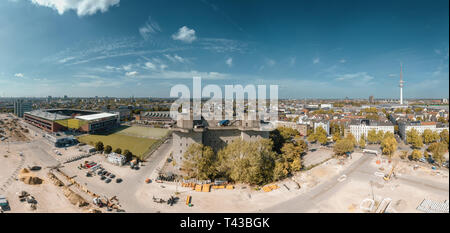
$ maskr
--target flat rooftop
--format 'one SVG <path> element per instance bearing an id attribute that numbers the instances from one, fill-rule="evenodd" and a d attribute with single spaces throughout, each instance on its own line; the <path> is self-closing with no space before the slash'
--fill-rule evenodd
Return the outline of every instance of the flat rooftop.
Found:
<path id="1" fill-rule="evenodd" d="M 78 116 L 74 118 L 87 121 L 90 121 L 97 120 L 105 118 L 117 116 L 117 114 L 105 113 L 99 113 L 97 114 L 88 115 L 82 116 Z"/>
<path id="2" fill-rule="evenodd" d="M 51 113 L 46 111 L 38 110 L 33 110 L 35 111 L 25 112 L 25 113 L 33 116 L 41 118 L 47 120 L 51 121 L 60 120 L 70 119 L 72 117 L 55 113 Z"/>

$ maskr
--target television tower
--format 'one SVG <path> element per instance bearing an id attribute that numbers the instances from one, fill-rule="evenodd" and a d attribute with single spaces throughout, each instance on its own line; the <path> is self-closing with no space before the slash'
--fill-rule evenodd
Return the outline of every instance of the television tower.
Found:
<path id="1" fill-rule="evenodd" d="M 403 88 L 404 84 L 403 77 L 402 69 L 402 65 L 401 63 L 400 78 L 399 86 L 400 88 L 400 105 L 403 105 Z"/>

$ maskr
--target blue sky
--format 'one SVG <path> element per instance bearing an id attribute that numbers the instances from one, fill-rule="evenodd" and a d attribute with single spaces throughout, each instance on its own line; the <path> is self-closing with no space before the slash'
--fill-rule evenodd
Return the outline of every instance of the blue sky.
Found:
<path id="1" fill-rule="evenodd" d="M 398 98 L 399 63 L 403 63 L 405 84 L 404 92 L 405 98 L 449 98 L 449 4 L 448 0 L 420 1 L 411 0 L 379 1 L 334 1 L 330 0 L 302 1 L 230 0 L 226 1 L 200 0 L 145 0 L 0 0 L 0 96 L 93 96 L 142 97 L 153 96 L 168 97 L 172 86 L 176 84 L 192 84 L 192 76 L 202 76 L 204 85 L 213 84 L 223 85 L 228 84 L 278 84 L 280 98 L 368 98 L 371 94 L 378 98 Z"/>

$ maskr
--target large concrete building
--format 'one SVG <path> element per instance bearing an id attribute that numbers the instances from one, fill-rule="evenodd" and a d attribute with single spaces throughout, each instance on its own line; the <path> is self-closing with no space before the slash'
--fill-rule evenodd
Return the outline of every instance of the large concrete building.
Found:
<path id="1" fill-rule="evenodd" d="M 191 144 L 196 143 L 211 147 L 216 152 L 225 147 L 229 143 L 238 139 L 248 141 L 257 140 L 263 138 L 268 138 L 270 131 L 260 125 L 260 122 L 255 120 L 237 120 L 229 121 L 226 125 L 222 124 L 218 121 L 211 121 L 201 120 L 197 121 L 189 120 L 178 120 L 173 132 L 173 149 L 172 156 L 178 166 L 182 164 L 183 160 L 183 155 Z"/>
<path id="2" fill-rule="evenodd" d="M 136 122 L 143 124 L 152 124 L 156 123 L 157 124 L 172 125 L 176 122 L 172 119 L 175 117 L 172 117 L 170 111 L 159 111 L 155 112 L 142 112 L 138 115 L 135 116 L 136 120 Z"/>
<path id="3" fill-rule="evenodd" d="M 21 118 L 23 117 L 24 113 L 32 110 L 32 104 L 28 102 L 26 102 L 22 99 L 17 99 L 19 100 L 14 101 L 14 115 Z"/>
<path id="4" fill-rule="evenodd" d="M 406 142 L 406 136 L 407 132 L 413 129 L 417 131 L 419 134 L 423 134 L 423 132 L 427 129 L 432 130 L 430 131 L 439 133 L 443 131 L 444 130 L 449 130 L 449 125 L 447 124 L 438 123 L 434 122 L 426 122 L 416 121 L 414 122 L 399 122 L 399 134 L 404 141 Z"/>
<path id="5" fill-rule="evenodd" d="M 280 121 L 276 121 L 272 123 L 276 126 L 274 127 L 283 127 L 295 129 L 299 132 L 301 136 L 306 136 L 307 134 L 308 128 L 309 130 L 309 125 L 307 124 L 301 124 L 296 122 Z"/>
<path id="6" fill-rule="evenodd" d="M 367 139 L 368 133 L 370 130 L 375 130 L 376 132 L 381 131 L 385 132 L 383 133 L 389 132 L 393 134 L 394 134 L 394 126 L 391 122 L 387 121 L 377 121 L 365 119 L 357 119 L 359 120 L 354 120 L 350 123 L 349 128 L 350 133 L 358 140 L 360 139 L 363 134 L 366 139 Z"/>
<path id="7" fill-rule="evenodd" d="M 36 110 L 24 113 L 24 120 L 29 123 L 48 132 L 57 132 L 69 130 L 85 133 L 92 133 L 110 130 L 118 125 L 118 115 L 109 113 L 101 113 L 90 111 L 66 109 L 55 109 L 53 110 Z"/>

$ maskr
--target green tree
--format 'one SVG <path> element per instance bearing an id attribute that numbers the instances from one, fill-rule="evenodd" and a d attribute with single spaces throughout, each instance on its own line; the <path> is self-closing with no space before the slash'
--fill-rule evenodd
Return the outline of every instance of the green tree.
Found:
<path id="1" fill-rule="evenodd" d="M 286 161 L 281 160 L 275 162 L 275 166 L 273 172 L 273 180 L 280 180 L 288 176 L 289 174 L 289 166 Z"/>
<path id="2" fill-rule="evenodd" d="M 433 160 L 439 164 L 441 166 L 445 159 L 444 156 L 443 156 L 448 149 L 447 145 L 445 143 L 439 142 L 434 142 L 436 143 L 432 143 L 428 148 L 428 151 L 431 152 Z"/>
<path id="3" fill-rule="evenodd" d="M 103 151 L 104 149 L 104 147 L 103 142 L 99 141 L 97 143 L 96 141 L 95 148 L 97 151 Z"/>
<path id="4" fill-rule="evenodd" d="M 369 129 L 367 139 L 370 144 L 374 144 L 378 143 L 378 139 L 376 130 L 374 129 L 370 130 Z"/>
<path id="5" fill-rule="evenodd" d="M 322 145 L 326 145 L 328 141 L 328 140 L 327 136 L 323 134 L 319 134 L 318 136 L 317 134 L 317 141 Z"/>
<path id="6" fill-rule="evenodd" d="M 306 153 L 308 150 L 308 145 L 300 136 L 296 136 L 294 139 L 295 145 L 299 146 L 302 151 L 302 153 Z"/>
<path id="7" fill-rule="evenodd" d="M 287 143 L 283 146 L 282 151 L 282 158 L 287 162 L 288 168 L 289 173 L 293 172 L 298 171 L 301 169 L 301 156 L 304 151 L 302 147 L 295 145 L 292 143 Z M 297 169 L 293 169 L 293 165 L 294 161 L 296 162 L 295 167 Z"/>
<path id="8" fill-rule="evenodd" d="M 425 151 L 424 149 L 423 153 L 423 157 L 427 159 L 429 158 L 429 155 L 426 149 Z"/>
<path id="9" fill-rule="evenodd" d="M 343 139 L 336 142 L 334 146 L 333 150 L 335 154 L 335 155 L 340 156 L 344 155 L 348 152 L 352 152 L 354 149 L 354 145 L 352 141 L 346 138 L 347 139 Z"/>
<path id="10" fill-rule="evenodd" d="M 211 147 L 206 146 L 199 144 L 195 143 L 190 145 L 186 151 L 183 156 L 184 158 L 182 166 L 182 169 L 187 173 L 189 178 L 195 178 L 200 180 L 204 180 L 213 178 L 216 174 L 215 167 L 215 159 L 216 161 L 215 155 Z"/>
<path id="11" fill-rule="evenodd" d="M 316 141 L 323 145 L 324 145 L 328 142 L 327 138 L 327 134 L 326 130 L 322 127 L 317 127 L 314 133 L 309 135 L 308 137 L 308 141 L 312 142 L 316 142 Z"/>
<path id="12" fill-rule="evenodd" d="M 420 150 L 414 149 L 411 155 L 411 160 L 417 161 L 418 160 L 422 158 L 422 154 Z"/>
<path id="13" fill-rule="evenodd" d="M 357 143 L 356 139 L 352 133 L 349 133 L 346 137 L 346 139 L 350 141 L 352 144 L 354 148 L 357 144 Z"/>
<path id="14" fill-rule="evenodd" d="M 413 148 L 418 149 L 422 148 L 423 146 L 423 141 L 422 136 L 414 129 L 410 129 L 412 130 L 407 131 L 406 135 L 407 141 L 408 144 L 412 145 Z"/>
<path id="15" fill-rule="evenodd" d="M 123 155 L 125 156 L 126 160 L 127 161 L 131 161 L 132 159 L 133 154 L 127 149 L 125 150 Z"/>
<path id="16" fill-rule="evenodd" d="M 384 133 L 385 135 L 384 131 L 380 130 L 378 131 L 377 132 L 377 138 L 376 136 L 377 140 L 377 143 L 381 143 L 384 138 Z"/>
<path id="17" fill-rule="evenodd" d="M 445 130 L 441 131 L 440 136 L 440 141 L 446 143 L 448 147 L 449 143 L 449 131 L 447 129 L 443 129 Z"/>
<path id="18" fill-rule="evenodd" d="M 332 134 L 332 138 L 333 142 L 335 142 L 341 139 L 340 133 L 338 132 L 336 132 Z"/>
<path id="19" fill-rule="evenodd" d="M 114 150 L 115 153 L 119 154 L 123 153 L 122 152 L 121 148 L 118 148 Z"/>
<path id="20" fill-rule="evenodd" d="M 286 127 L 278 127 L 278 128 L 271 132 L 270 134 L 270 138 L 273 142 L 274 148 L 272 149 L 278 153 L 281 153 L 281 149 L 284 143 L 289 142 L 290 142 L 296 137 L 300 136 L 300 134 L 298 130 Z"/>
<path id="21" fill-rule="evenodd" d="M 104 153 L 106 154 L 110 154 L 112 150 L 112 147 L 109 145 L 107 145 L 104 149 Z"/>
<path id="22" fill-rule="evenodd" d="M 387 137 L 385 138 L 384 138 L 381 144 L 382 149 L 382 153 L 386 155 L 390 158 L 392 158 L 393 155 L 397 149 L 397 142 L 395 138 L 393 137 Z"/>
<path id="23" fill-rule="evenodd" d="M 274 173 L 275 161 L 282 158 L 281 156 L 276 154 L 272 149 L 273 145 L 272 141 L 268 139 L 261 139 L 257 141 L 248 141 L 236 140 L 229 144 L 217 154 L 219 163 L 218 170 L 218 174 L 223 177 L 226 177 L 233 181 L 251 184 L 264 184 L 273 181 L 274 177 Z"/>
<path id="24" fill-rule="evenodd" d="M 364 135 L 361 135 L 360 139 L 358 144 L 361 149 L 364 149 L 366 147 L 366 143 Z"/>
<path id="25" fill-rule="evenodd" d="M 427 145 L 434 142 L 437 142 L 439 139 L 440 138 L 438 133 L 436 132 L 434 132 L 429 129 L 425 129 L 422 135 L 423 141 Z"/>
<path id="26" fill-rule="evenodd" d="M 448 119 L 447 119 L 443 117 L 439 117 L 438 120 L 438 122 L 444 123 L 445 124 L 449 122 Z"/>

